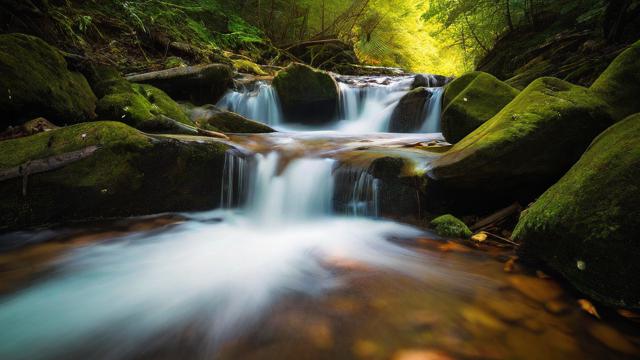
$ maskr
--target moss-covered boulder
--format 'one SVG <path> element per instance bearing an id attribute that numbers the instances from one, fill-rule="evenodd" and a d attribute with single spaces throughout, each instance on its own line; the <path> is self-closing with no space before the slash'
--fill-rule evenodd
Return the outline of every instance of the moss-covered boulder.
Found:
<path id="1" fill-rule="evenodd" d="M 4 128 L 10 125 L 17 125 L 37 117 L 44 117 L 59 125 L 83 122 L 95 118 L 96 98 L 83 75 L 69 70 L 66 61 L 57 50 L 38 38 L 22 34 L 2 34 L 0 38 L 0 110 L 2 114 L 0 122 L 0 128 Z"/>
<path id="2" fill-rule="evenodd" d="M 115 69 L 106 67 L 99 67 L 93 71 L 92 79 L 94 84 L 93 88 L 100 98 L 96 110 L 100 120 L 118 120 L 143 131 L 168 132 L 179 131 L 178 127 L 182 124 L 189 126 L 193 125 L 182 107 L 161 90 L 146 84 L 133 84 L 124 79 Z"/>
<path id="3" fill-rule="evenodd" d="M 640 94 L 640 41 L 638 41 L 618 56 L 593 84 L 590 88 L 598 94 L 610 104 L 612 109 L 612 113 L 615 120 L 620 120 L 632 114 L 640 112 L 640 101 L 638 101 L 638 94 Z"/>
<path id="4" fill-rule="evenodd" d="M 402 97 L 393 111 L 389 122 L 388 131 L 398 133 L 409 133 L 419 131 L 425 121 L 426 109 L 432 96 L 431 91 L 424 87 L 420 87 L 410 91 Z"/>
<path id="5" fill-rule="evenodd" d="M 430 178 L 449 188 L 470 190 L 477 193 L 507 194 L 516 190 L 530 192 L 555 182 L 576 162 L 594 138 L 612 123 L 608 106 L 588 89 L 553 78 L 541 78 L 531 84 L 495 116 L 474 131 L 433 162 L 428 173 Z"/>
<path id="6" fill-rule="evenodd" d="M 232 60 L 234 69 L 239 72 L 244 73 L 252 74 L 262 76 L 268 75 L 268 73 L 263 70 L 261 66 L 249 60 L 245 59 L 238 59 L 236 60 Z"/>
<path id="7" fill-rule="evenodd" d="M 521 251 L 525 259 L 539 260 L 564 276 L 581 291 L 598 300 L 614 306 L 640 308 L 640 244 L 637 239 L 640 232 L 640 143 L 640 113 L 627 118 L 611 127 L 594 140 L 588 150 L 563 178 L 547 191 L 528 209 L 522 215 L 513 235 L 515 240 L 522 243 Z"/>
<path id="8" fill-rule="evenodd" d="M 465 223 L 460 220 L 454 216 L 449 214 L 447 214 L 438 217 L 432 220 L 430 224 L 431 228 L 435 230 L 437 234 L 443 237 L 456 238 L 461 238 L 466 239 L 471 237 L 472 233 Z"/>
<path id="9" fill-rule="evenodd" d="M 302 64 L 294 63 L 278 72 L 273 81 L 273 85 L 278 93 L 282 106 L 285 118 L 289 121 L 310 124 L 326 123 L 336 119 L 338 112 L 339 91 L 337 83 L 331 75 L 323 71 L 317 70 Z"/>
<path id="10" fill-rule="evenodd" d="M 199 127 L 208 130 L 226 133 L 269 133 L 276 131 L 265 124 L 250 120 L 240 115 L 233 112 L 222 110 L 213 105 L 208 105 L 201 107 L 196 107 L 189 110 L 189 114 L 192 121 Z"/>
<path id="11" fill-rule="evenodd" d="M 58 222 L 110 216 L 127 216 L 172 211 L 202 210 L 216 207 L 220 198 L 219 190 L 227 146 L 208 138 L 188 137 L 177 139 L 165 137 L 150 137 L 120 122 L 95 122 L 80 124 L 22 138 L 0 142 L 0 170 L 0 229 L 20 228 Z"/>
<path id="12" fill-rule="evenodd" d="M 187 101 L 197 105 L 203 105 L 216 102 L 233 84 L 233 72 L 230 66 L 222 64 L 207 64 L 201 65 L 181 67 L 135 75 L 127 77 L 127 80 L 132 82 L 152 85 L 164 91 L 172 98 L 176 100 Z"/>
<path id="13" fill-rule="evenodd" d="M 449 143 L 456 143 L 469 134 L 495 115 L 518 95 L 519 91 L 489 74 L 481 72 L 472 72 L 457 78 L 446 86 L 443 101 L 444 105 L 441 122 L 443 136 Z"/>

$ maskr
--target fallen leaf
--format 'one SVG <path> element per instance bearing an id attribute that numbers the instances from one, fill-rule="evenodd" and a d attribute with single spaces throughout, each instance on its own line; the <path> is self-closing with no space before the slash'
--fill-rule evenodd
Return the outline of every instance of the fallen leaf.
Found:
<path id="1" fill-rule="evenodd" d="M 472 240 L 478 242 L 482 242 L 486 241 L 488 236 L 486 232 L 480 232 L 476 234 L 474 234 L 471 238 Z"/>
<path id="2" fill-rule="evenodd" d="M 588 300 L 584 299 L 580 299 L 577 301 L 580 306 L 581 309 L 591 315 L 599 319 L 601 319 L 600 315 L 598 313 L 596 307 Z"/>

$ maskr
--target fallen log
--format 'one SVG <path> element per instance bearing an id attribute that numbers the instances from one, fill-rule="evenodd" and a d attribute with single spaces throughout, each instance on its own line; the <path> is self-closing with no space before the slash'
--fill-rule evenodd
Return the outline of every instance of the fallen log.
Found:
<path id="1" fill-rule="evenodd" d="M 480 220 L 473 225 L 469 228 L 474 231 L 480 230 L 496 223 L 508 217 L 521 211 L 521 207 L 519 203 L 515 203 L 490 215 Z"/>

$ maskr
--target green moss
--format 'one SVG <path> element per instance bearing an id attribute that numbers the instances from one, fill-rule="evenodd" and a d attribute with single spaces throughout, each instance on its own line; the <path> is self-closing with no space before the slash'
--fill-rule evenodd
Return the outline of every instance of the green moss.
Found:
<path id="1" fill-rule="evenodd" d="M 158 119 L 161 115 L 191 126 L 191 122 L 181 107 L 163 91 L 150 85 L 131 84 L 118 74 L 110 70 L 102 70 L 96 76 L 100 79 L 95 86 L 98 92 L 105 95 L 98 102 L 97 111 L 101 119 L 109 119 L 118 120 L 140 129 L 155 128 Z"/>
<path id="2" fill-rule="evenodd" d="M 433 162 L 429 175 L 438 180 L 450 182 L 451 186 L 470 188 L 498 189 L 515 188 L 536 182 L 552 181 L 560 177 L 580 156 L 595 137 L 612 123 L 609 113 L 609 107 L 589 90 L 554 78 L 541 78 L 531 84 L 495 116 L 452 147 L 447 153 Z"/>
<path id="3" fill-rule="evenodd" d="M 242 59 L 233 60 L 233 65 L 236 71 L 240 72 L 247 73 L 264 76 L 268 75 L 259 65 L 255 63 L 248 60 Z"/>
<path id="4" fill-rule="evenodd" d="M 0 142 L 0 151 L 3 155 L 0 159 L 0 168 L 9 168 L 18 166 L 30 160 L 43 158 L 79 150 L 86 147 L 95 145 L 100 147 L 105 145 L 126 144 L 141 147 L 149 146 L 149 138 L 127 125 L 117 122 L 90 122 L 71 126 L 26 137 Z"/>
<path id="5" fill-rule="evenodd" d="M 604 98 L 611 106 L 614 120 L 620 120 L 634 113 L 640 112 L 640 101 L 638 101 L 638 94 L 640 94 L 640 41 L 638 41 L 618 56 L 594 83 L 590 88 Z"/>
<path id="6" fill-rule="evenodd" d="M 213 113 L 208 112 L 208 117 L 196 120 L 196 123 L 201 127 L 208 130 L 217 131 L 227 133 L 270 133 L 276 131 L 264 124 L 250 120 L 240 115 L 226 111 L 221 111 Z"/>
<path id="7" fill-rule="evenodd" d="M 2 120 L 0 127 L 16 124 L 38 117 L 44 117 L 55 123 L 62 124 L 87 121 L 95 117 L 95 106 L 96 98 L 84 77 L 80 74 L 69 71 L 66 62 L 59 52 L 39 38 L 22 34 L 2 34 L 0 38 L 0 108 L 2 112 Z"/>
<path id="8" fill-rule="evenodd" d="M 578 289 L 599 300 L 612 305 L 640 308 L 640 282 L 636 281 L 640 269 L 640 245 L 637 240 L 640 229 L 640 182 L 640 114 L 636 114 L 612 126 L 594 140 L 588 150 L 563 178 L 547 191 L 528 209 L 522 215 L 513 235 L 514 239 L 522 243 L 522 255 L 540 260 L 569 279 Z"/>
<path id="9" fill-rule="evenodd" d="M 337 84 L 331 75 L 323 71 L 316 70 L 306 65 L 294 63 L 284 69 L 278 72 L 273 81 L 273 85 L 277 91 L 281 101 L 285 115 L 289 118 L 294 117 L 298 120 L 305 118 L 313 120 L 324 121 L 332 120 L 336 114 L 339 94 Z"/>
<path id="10" fill-rule="evenodd" d="M 32 174 L 25 178 L 21 177 L 0 181 L 0 229 L 40 225 L 52 222 L 86 219 L 107 216 L 127 216 L 172 211 L 186 211 L 211 209 L 219 202 L 224 156 L 227 146 L 207 138 L 194 137 L 177 140 L 166 137 L 150 137 L 124 124 L 116 122 L 96 122 L 76 125 L 24 138 L 0 142 L 0 152 L 13 154 L 1 159 L 0 169 L 11 168 L 31 160 L 57 155 L 95 145 L 99 148 L 90 156 L 54 170 Z"/>
<path id="11" fill-rule="evenodd" d="M 438 217 L 431 221 L 430 226 L 435 230 L 437 234 L 443 237 L 457 238 L 461 238 L 466 239 L 471 237 L 472 233 L 465 223 L 460 220 L 452 215 L 449 214 Z"/>
<path id="12" fill-rule="evenodd" d="M 448 84 L 445 89 L 444 100 L 445 105 L 442 116 L 442 131 L 446 140 L 451 143 L 456 143 L 495 115 L 519 94 L 520 92 L 489 74 L 481 72 L 474 72 L 463 76 Z"/>
<path id="13" fill-rule="evenodd" d="M 168 58 L 167 59 L 164 64 L 166 69 L 168 69 L 187 66 L 187 65 L 182 58 L 174 56 Z"/>

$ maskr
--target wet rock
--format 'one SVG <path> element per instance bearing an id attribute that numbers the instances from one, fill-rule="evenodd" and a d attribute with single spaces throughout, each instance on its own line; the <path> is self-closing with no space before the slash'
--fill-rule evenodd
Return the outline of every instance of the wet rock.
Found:
<path id="1" fill-rule="evenodd" d="M 96 122 L 76 125 L 17 139 L 0 142 L 0 153 L 8 155 L 0 157 L 0 195 L 3 200 L 0 204 L 0 229 L 21 228 L 51 223 L 102 217 L 142 215 L 171 211 L 203 210 L 213 208 L 219 201 L 226 146 L 209 138 L 175 139 L 167 137 L 151 137 L 119 122 Z"/>
<path id="2" fill-rule="evenodd" d="M 123 78 L 114 68 L 106 67 L 98 67 L 93 69 L 91 77 L 94 90 L 99 97 L 97 108 L 98 117 L 102 120 L 117 120 L 141 130 L 153 132 L 180 132 L 179 123 L 190 126 L 193 124 L 180 106 L 163 91 L 150 85 L 142 84 L 133 84 Z"/>
<path id="3" fill-rule="evenodd" d="M 442 87 L 446 85 L 452 79 L 443 75 L 423 74 L 417 74 L 414 78 L 411 88 L 413 89 L 421 87 Z"/>
<path id="4" fill-rule="evenodd" d="M 189 101 L 197 105 L 203 105 L 216 102 L 226 91 L 232 84 L 233 72 L 229 66 L 222 64 L 207 64 L 176 68 L 129 76 L 128 75 L 127 80 L 132 82 L 152 85 L 164 91 L 175 100 Z"/>
<path id="5" fill-rule="evenodd" d="M 612 113 L 614 120 L 619 121 L 630 115 L 640 112 L 640 103 L 637 97 L 640 92 L 640 41 L 638 41 L 617 57 L 592 85 L 591 89 L 598 94 L 607 102 L 611 105 Z"/>
<path id="6" fill-rule="evenodd" d="M 601 302 L 618 306 L 640 308 L 640 282 L 636 280 L 640 269 L 640 248 L 636 241 L 640 228 L 640 215 L 638 205 L 640 201 L 640 139 L 640 115 L 634 115 L 609 128 L 592 143 L 588 150 L 563 178 L 548 190 L 528 209 L 522 215 L 513 235 L 515 240 L 522 243 L 521 252 L 528 260 L 539 260 L 564 276 L 581 291 Z"/>
<path id="7" fill-rule="evenodd" d="M 440 193 L 446 192 L 450 197 L 460 199 L 475 206 L 480 202 L 502 206 L 515 200 L 528 201 L 561 177 L 579 158 L 594 138 L 611 124 L 607 105 L 587 89 L 553 78 L 540 78 L 530 85 L 501 111 L 433 162 L 428 174 L 431 187 L 437 188 Z"/>
<path id="8" fill-rule="evenodd" d="M 419 196 L 421 183 L 421 178 L 413 175 L 405 171 L 406 163 L 404 159 L 392 157 L 382 157 L 373 161 L 369 167 L 369 171 L 373 177 L 380 180 L 379 193 L 379 200 L 380 216 L 402 217 L 409 216 L 420 216 L 421 212 L 421 200 Z"/>
<path id="9" fill-rule="evenodd" d="M 92 120 L 95 116 L 96 98 L 83 75 L 72 71 L 68 70 L 66 61 L 58 51 L 39 38 L 23 34 L 2 34 L 0 40 L 0 107 L 2 118 L 0 125 L 2 129 L 10 125 L 18 125 L 28 120 L 38 117 L 44 117 L 59 125 L 77 123 Z"/>
<path id="10" fill-rule="evenodd" d="M 282 106 L 285 118 L 289 121 L 310 124 L 321 124 L 335 120 L 338 110 L 338 101 L 339 95 L 337 83 L 330 74 L 317 70 L 305 65 L 294 63 L 277 73 L 273 81 L 273 85 L 278 93 Z"/>
<path id="11" fill-rule="evenodd" d="M 448 84 L 445 90 L 443 101 L 442 126 L 442 132 L 446 140 L 451 143 L 458 142 L 496 114 L 518 95 L 519 91 L 489 74 L 481 72 L 473 72 L 464 75 Z"/>
<path id="12" fill-rule="evenodd" d="M 465 223 L 453 216 L 454 215 L 447 214 L 436 218 L 431 221 L 430 226 L 435 230 L 437 234 L 443 237 L 459 238 L 468 239 L 472 234 L 471 230 L 467 227 Z"/>
<path id="13" fill-rule="evenodd" d="M 207 105 L 202 107 L 198 107 L 191 109 L 189 115 L 191 119 L 197 126 L 207 130 L 223 132 L 224 133 L 270 133 L 276 131 L 268 126 L 258 122 L 250 120 L 238 114 L 220 109 L 212 105 Z"/>
<path id="14" fill-rule="evenodd" d="M 431 91 L 424 87 L 419 87 L 409 92 L 402 97 L 393 112 L 390 119 L 388 131 L 398 133 L 409 133 L 417 131 L 421 128 L 425 120 L 426 108 L 432 95 Z"/>

